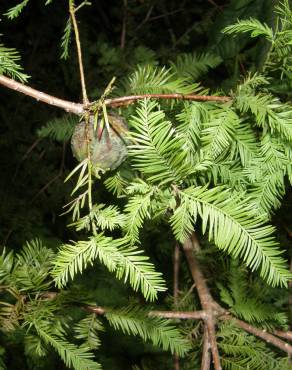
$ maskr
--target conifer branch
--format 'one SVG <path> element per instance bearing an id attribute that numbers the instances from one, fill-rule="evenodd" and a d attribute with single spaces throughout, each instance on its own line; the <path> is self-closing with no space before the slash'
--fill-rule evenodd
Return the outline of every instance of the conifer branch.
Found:
<path id="1" fill-rule="evenodd" d="M 203 311 L 188 311 L 184 312 L 174 311 L 151 311 L 147 314 L 151 317 L 159 317 L 167 319 L 172 319 L 189 320 L 187 319 L 195 320 L 206 319 L 207 316 L 205 311 L 201 310 Z M 106 308 L 100 306 L 86 305 L 85 305 L 81 307 L 89 312 L 94 313 L 98 315 L 104 315 L 106 312 Z M 48 297 L 53 298 L 53 294 L 52 296 L 48 296 Z"/>
<path id="2" fill-rule="evenodd" d="M 77 50 L 79 68 L 80 72 L 80 79 L 82 91 L 83 101 L 84 105 L 88 104 L 88 100 L 85 80 L 83 63 L 82 56 L 81 44 L 80 40 L 79 31 L 75 14 L 76 12 L 74 0 L 69 0 L 69 9 L 70 15 L 72 22 L 74 31 Z"/>
<path id="3" fill-rule="evenodd" d="M 265 330 L 257 328 L 241 320 L 236 318 L 225 310 L 225 314 L 222 314 L 223 307 L 220 312 L 211 310 L 213 319 L 213 323 L 210 319 L 210 313 L 206 312 L 206 310 L 196 311 L 150 311 L 148 315 L 151 316 L 164 318 L 168 319 L 191 320 L 203 320 L 206 322 L 211 321 L 210 329 L 208 327 L 208 337 L 211 328 L 212 333 L 212 324 L 215 329 L 215 319 L 227 321 L 232 321 L 238 326 L 247 332 L 256 336 L 262 339 L 266 342 L 273 345 L 278 348 L 290 355 L 292 355 L 292 346 L 270 333 Z M 104 307 L 96 306 L 92 306 L 88 305 L 83 307 L 86 311 L 94 313 L 98 315 L 103 315 L 106 313 L 106 309 Z M 291 332 L 281 332 L 281 335 L 287 339 L 291 338 Z M 209 339 L 208 341 L 211 346 L 215 344 Z M 215 337 L 215 331 L 211 334 Z M 214 302 L 211 302 L 211 307 L 213 306 Z M 275 334 L 279 331 L 274 331 Z M 203 344 L 206 346 L 206 343 Z M 211 299 L 213 301 L 212 296 Z M 213 356 L 213 350 L 212 353 Z"/>
<path id="4" fill-rule="evenodd" d="M 122 28 L 121 37 L 120 48 L 123 49 L 125 48 L 126 41 L 127 25 L 128 11 L 127 6 L 128 8 L 127 0 L 123 0 L 123 13 Z"/>
<path id="5" fill-rule="evenodd" d="M 173 291 L 174 301 L 174 305 L 177 309 L 178 301 L 179 281 L 179 275 L 180 255 L 180 251 L 178 243 L 176 243 L 174 250 L 174 254 L 173 273 Z M 174 370 L 180 370 L 180 365 L 179 358 L 177 354 L 175 354 L 174 357 Z"/>
<path id="6" fill-rule="evenodd" d="M 8 88 L 33 98 L 39 101 L 62 109 L 73 114 L 80 115 L 89 109 L 90 106 L 94 105 L 94 102 L 89 105 L 85 105 L 80 103 L 76 103 L 62 99 L 56 97 L 30 87 L 24 84 L 2 75 L 0 75 L 0 84 Z M 177 94 L 147 94 L 126 96 L 109 99 L 105 99 L 104 104 L 110 107 L 120 107 L 129 105 L 139 100 L 142 100 L 146 98 L 161 99 L 172 99 L 207 102 L 213 101 L 214 102 L 227 102 L 232 100 L 232 98 L 228 96 L 218 96 L 196 95 L 187 95 Z"/>
<path id="7" fill-rule="evenodd" d="M 194 253 L 194 246 L 198 251 L 199 247 L 199 242 L 194 232 L 192 238 L 188 238 L 183 245 L 183 249 L 188 263 L 191 274 L 196 285 L 196 287 L 203 310 L 206 312 L 206 319 L 204 320 L 205 326 L 205 330 L 207 331 L 210 344 L 211 348 L 212 357 L 215 370 L 222 370 L 216 337 L 216 328 L 215 330 L 216 316 L 214 319 L 214 308 L 218 306 L 214 301 L 210 293 L 207 285 L 197 260 Z"/>
<path id="8" fill-rule="evenodd" d="M 274 330 L 273 333 L 274 334 L 279 337 L 280 337 L 289 341 L 292 341 L 292 331 L 288 331 Z"/>
<path id="9" fill-rule="evenodd" d="M 186 95 L 174 93 L 169 94 L 146 94 L 126 96 L 111 99 L 107 99 L 105 102 L 106 105 L 114 107 L 118 107 L 131 104 L 138 100 L 142 100 L 146 98 L 161 99 L 173 99 L 182 100 L 199 101 L 206 102 L 211 101 L 216 102 L 220 102 L 224 103 L 232 100 L 232 98 L 228 96 L 196 95 Z"/>
<path id="10" fill-rule="evenodd" d="M 210 347 L 211 347 L 209 339 L 208 331 L 206 327 L 206 325 L 204 329 L 203 342 L 202 354 L 201 365 L 201 370 L 208 370 L 210 369 L 211 361 Z"/>
<path id="11" fill-rule="evenodd" d="M 193 311 L 151 311 L 147 314 L 150 316 L 159 317 L 167 319 L 192 320 L 208 320 L 210 313 L 212 313 L 214 320 L 232 321 L 241 328 L 247 332 L 282 350 L 292 356 L 292 346 L 275 336 L 277 335 L 288 340 L 292 339 L 292 331 L 286 331 L 274 330 L 272 334 L 245 322 L 235 317 L 213 300 L 212 296 L 210 294 L 209 301 L 210 305 L 209 312 L 205 310 Z M 83 305 L 80 307 L 89 312 L 94 313 L 97 315 L 106 315 L 106 307 L 90 305 Z M 41 298 L 52 300 L 57 298 L 58 292 L 49 292 L 41 293 Z M 194 266 L 193 250 L 190 258 L 192 266 Z M 198 285 L 207 285 L 203 279 Z M 203 276 L 199 267 L 199 271 L 202 278 Z M 207 291 L 203 287 L 203 291 Z"/>
<path id="12" fill-rule="evenodd" d="M 174 305 L 177 306 L 178 302 L 179 281 L 179 274 L 180 256 L 180 251 L 179 246 L 180 245 L 176 244 L 174 250 L 174 265 L 173 274 L 174 278 L 173 283 L 173 291 L 174 301 Z"/>
<path id="13" fill-rule="evenodd" d="M 64 100 L 53 96 L 32 88 L 22 83 L 20 83 L 12 79 L 2 75 L 0 75 L 0 84 L 8 88 L 19 92 L 23 94 L 31 97 L 39 101 L 62 109 L 66 111 L 66 112 L 70 112 L 79 115 L 84 112 L 84 105 Z"/>
<path id="14" fill-rule="evenodd" d="M 203 319 L 203 320 L 207 318 L 207 313 L 203 310 L 199 311 L 151 311 L 149 312 L 149 316 L 152 316 L 165 318 L 169 319 L 192 320 L 198 320 Z"/>
<path id="15" fill-rule="evenodd" d="M 200 246 L 195 233 L 193 233 L 191 238 L 187 239 L 183 246 L 184 251 L 193 279 L 196 284 L 196 286 L 204 314 L 208 316 L 204 320 L 207 326 L 208 330 L 215 369 L 218 365 L 219 356 L 217 346 L 215 331 L 215 326 L 217 319 L 222 320 L 232 320 L 234 323 L 247 332 L 256 336 L 282 350 L 290 355 L 292 354 L 292 346 L 265 330 L 260 329 L 254 326 L 236 318 L 232 315 L 231 315 L 214 300 L 210 293 L 199 264 L 195 255 L 194 250 L 199 250 Z M 215 364 L 215 358 L 217 364 Z M 213 336 L 213 339 L 210 337 Z"/>
<path id="16" fill-rule="evenodd" d="M 256 336 L 262 339 L 269 344 L 271 344 L 289 354 L 290 355 L 292 355 L 292 346 L 275 336 L 271 334 L 264 329 L 260 329 L 253 326 L 245 322 L 230 315 L 224 315 L 219 319 L 224 320 L 231 320 L 238 326 L 247 332 Z"/>

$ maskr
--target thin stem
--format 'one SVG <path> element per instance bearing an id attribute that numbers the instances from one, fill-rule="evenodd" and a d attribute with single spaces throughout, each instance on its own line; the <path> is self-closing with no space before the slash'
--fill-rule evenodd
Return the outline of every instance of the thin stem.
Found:
<path id="1" fill-rule="evenodd" d="M 211 347 L 212 357 L 215 370 L 222 370 L 222 368 L 220 362 L 220 357 L 217 342 L 216 336 L 215 321 L 213 315 L 210 315 L 205 321 L 208 333 L 208 336 Z"/>
<path id="2" fill-rule="evenodd" d="M 87 1 L 83 1 L 82 3 L 75 8 L 75 14 L 83 7 L 87 5 L 91 5 L 91 3 Z"/>
<path id="3" fill-rule="evenodd" d="M 0 75 L 0 84 L 8 88 L 21 93 L 27 96 L 29 96 L 39 101 L 62 109 L 66 111 L 66 112 L 70 112 L 79 115 L 84 112 L 84 105 L 64 100 L 53 96 L 32 88 L 16 81 L 12 79 L 2 75 Z"/>
<path id="4" fill-rule="evenodd" d="M 280 337 L 289 341 L 292 341 L 292 331 L 287 331 L 287 332 L 280 330 L 274 330 L 273 333 L 274 334 L 279 337 Z"/>
<path id="5" fill-rule="evenodd" d="M 88 199 L 88 204 L 89 212 L 92 213 L 93 206 L 92 195 L 92 182 L 93 184 L 92 175 L 92 169 L 91 150 L 90 129 L 91 122 L 90 121 L 90 116 L 88 112 L 85 115 L 85 131 L 87 150 L 87 166 L 88 178 L 87 185 L 88 191 L 87 189 Z M 91 227 L 93 235 L 97 235 L 95 223 L 94 224 L 93 218 L 91 222 Z"/>
<path id="6" fill-rule="evenodd" d="M 92 167 L 90 155 L 89 153 L 88 160 L 88 203 L 89 211 L 91 212 L 93 208 L 92 195 Z"/>
<path id="7" fill-rule="evenodd" d="M 55 182 L 56 180 L 62 176 L 65 164 L 66 146 L 67 145 L 66 142 L 63 142 L 62 151 L 62 157 L 61 159 L 59 171 L 57 175 L 55 176 L 38 191 L 31 200 L 32 203 L 38 198 L 40 194 L 42 194 L 45 190 L 49 188 L 51 184 Z"/>
<path id="8" fill-rule="evenodd" d="M 180 255 L 180 249 L 178 243 L 176 243 L 174 250 L 174 262 L 173 267 L 174 265 L 173 274 L 173 287 L 174 305 L 177 310 L 178 305 L 178 301 L 179 281 L 179 275 Z M 179 358 L 177 354 L 174 354 L 174 370 L 180 370 L 180 365 Z"/>
<path id="9" fill-rule="evenodd" d="M 212 357 L 215 370 L 222 370 L 216 337 L 215 322 L 216 324 L 215 318 L 218 314 L 214 313 L 214 308 L 217 308 L 217 304 L 214 301 L 210 293 L 201 269 L 194 252 L 195 250 L 199 250 L 200 247 L 199 242 L 194 232 L 191 237 L 187 239 L 183 245 L 183 249 L 189 266 L 189 268 L 195 284 L 203 310 L 207 313 L 207 318 L 204 320 L 205 324 L 205 328 L 208 332 L 208 336 L 211 347 Z"/>
<path id="10" fill-rule="evenodd" d="M 211 363 L 210 346 L 208 331 L 206 327 L 206 325 L 204 329 L 203 344 L 202 353 L 201 366 L 201 370 L 209 370 L 210 368 Z"/>
<path id="11" fill-rule="evenodd" d="M 151 316 L 173 319 L 188 320 L 188 319 L 195 320 L 206 319 L 207 316 L 205 311 L 201 310 L 203 311 L 181 311 L 177 312 L 173 311 L 150 311 L 148 315 Z"/>
<path id="12" fill-rule="evenodd" d="M 84 114 L 90 107 L 94 106 L 95 102 L 88 104 L 84 104 L 76 103 L 58 98 L 40 91 L 32 88 L 5 76 L 0 75 L 0 84 L 8 88 L 21 93 L 27 96 L 29 96 L 39 101 L 62 109 L 69 112 L 79 115 Z M 208 102 L 210 101 L 223 103 L 231 101 L 233 97 L 227 96 L 217 96 L 195 95 L 183 95 L 174 93 L 176 94 L 149 94 L 126 96 L 110 99 L 104 99 L 104 105 L 111 107 L 123 107 L 134 103 L 139 100 L 142 100 L 146 98 L 159 99 L 171 99 Z"/>
<path id="13" fill-rule="evenodd" d="M 85 79 L 84 74 L 84 69 L 83 65 L 82 54 L 80 38 L 79 31 L 75 14 L 75 5 L 74 0 L 69 0 L 69 10 L 74 30 L 75 38 L 77 50 L 79 68 L 80 72 L 80 79 L 82 91 L 84 105 L 87 105 L 89 101 L 87 95 Z"/>
<path id="14" fill-rule="evenodd" d="M 232 98 L 228 96 L 217 96 L 195 95 L 185 95 L 175 93 L 171 94 L 146 94 L 140 95 L 124 96 L 119 98 L 109 99 L 105 99 L 105 104 L 110 106 L 115 107 L 123 106 L 133 104 L 135 101 L 140 100 L 147 98 L 162 99 L 175 99 L 180 100 L 203 101 L 209 101 L 220 102 L 224 103 L 232 100 Z"/>
<path id="15" fill-rule="evenodd" d="M 220 318 L 220 319 L 225 320 L 231 320 L 238 326 L 243 329 L 247 332 L 256 336 L 262 339 L 269 344 L 271 344 L 282 350 L 286 352 L 290 355 L 292 355 L 292 346 L 287 343 L 283 341 L 279 338 L 269 333 L 264 329 L 260 329 L 253 326 L 243 321 L 231 316 L 232 315 L 225 315 L 221 317 Z"/>
<path id="16" fill-rule="evenodd" d="M 127 24 L 128 11 L 127 7 L 128 5 L 127 0 L 123 0 L 123 5 L 124 11 L 123 15 L 122 28 L 121 37 L 121 41 L 120 45 L 121 49 L 124 49 L 125 47 L 126 42 Z"/>
<path id="17" fill-rule="evenodd" d="M 266 342 L 282 350 L 288 354 L 292 355 L 292 346 L 273 335 L 265 330 L 262 330 L 234 317 L 225 310 L 225 314 L 218 313 L 214 316 L 221 320 L 228 321 L 232 321 L 241 328 L 246 331 L 260 338 Z M 209 313 L 204 310 L 199 311 L 185 311 L 187 312 L 179 311 L 149 311 L 148 316 L 160 317 L 169 319 L 192 320 L 203 320 L 205 321 L 208 317 Z M 98 306 L 88 305 L 83 305 L 82 308 L 90 312 L 95 313 L 99 315 L 104 315 L 106 312 L 106 308 Z M 59 293 L 57 292 L 49 292 L 43 292 L 40 296 L 40 298 L 49 300 L 56 299 Z M 281 332 L 281 335 L 287 338 L 292 336 L 291 332 Z"/>
<path id="18" fill-rule="evenodd" d="M 174 260 L 173 279 L 173 286 L 174 304 L 177 309 L 178 301 L 179 281 L 179 274 L 180 256 L 180 249 L 178 244 L 176 244 L 174 250 Z"/>
<path id="19" fill-rule="evenodd" d="M 83 104 L 86 106 L 89 102 L 87 95 L 85 79 L 82 55 L 81 45 L 79 31 L 75 14 L 80 7 L 75 9 L 75 4 L 74 0 L 69 0 L 69 10 L 74 30 L 76 45 L 77 49 L 78 61 L 80 73 L 80 79 L 82 91 L 83 100 Z M 88 205 L 90 214 L 93 208 L 92 195 L 92 167 L 91 154 L 90 131 L 90 115 L 87 111 L 84 118 L 85 120 L 85 127 L 87 147 L 87 158 L 88 162 L 87 166 L 88 172 Z M 93 220 L 92 222 L 92 231 L 95 236 L 96 234 L 96 230 Z M 85 4 L 85 2 L 81 4 Z"/>

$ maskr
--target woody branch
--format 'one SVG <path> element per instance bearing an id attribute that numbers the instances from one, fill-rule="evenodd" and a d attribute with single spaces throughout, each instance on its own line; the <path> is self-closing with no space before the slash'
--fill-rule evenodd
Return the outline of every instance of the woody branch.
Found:
<path id="1" fill-rule="evenodd" d="M 88 103 L 77 103 L 69 101 L 50 95 L 7 77 L 0 74 L 0 85 L 1 85 L 35 99 L 40 102 L 57 107 L 74 114 L 80 115 L 89 110 L 92 104 Z M 179 100 L 202 101 L 211 101 L 224 103 L 229 101 L 233 98 L 226 96 L 218 96 L 196 95 L 185 95 L 174 93 L 172 94 L 152 94 L 132 95 L 109 99 L 105 99 L 104 104 L 110 107 L 118 107 L 130 105 L 139 100 L 147 98 L 160 99 L 175 99 Z"/>
<path id="2" fill-rule="evenodd" d="M 150 316 L 159 317 L 168 319 L 191 320 L 207 320 L 211 311 L 214 317 L 215 322 L 219 320 L 230 321 L 235 322 L 233 323 L 247 332 L 260 338 L 266 342 L 286 352 L 288 355 L 292 355 L 292 346 L 288 343 L 279 338 L 280 337 L 292 341 L 292 334 L 289 330 L 287 332 L 275 330 L 273 334 L 245 322 L 236 318 L 226 310 L 216 303 L 210 294 L 208 302 L 211 304 L 207 312 L 203 309 L 198 311 L 151 311 L 147 314 Z M 191 267 L 199 267 L 199 272 L 200 272 L 198 281 L 200 286 L 204 286 L 208 288 L 201 272 L 192 248 L 187 250 L 188 257 L 187 255 L 188 262 L 191 262 Z M 105 315 L 107 310 L 106 307 L 91 305 L 82 305 L 81 307 L 87 311 L 99 315 Z M 59 293 L 57 292 L 48 291 L 40 295 L 39 298 L 42 299 L 54 300 L 58 297 Z M 191 247 L 191 245 L 187 245 L 187 249 Z M 206 293 L 206 288 L 202 290 Z"/>

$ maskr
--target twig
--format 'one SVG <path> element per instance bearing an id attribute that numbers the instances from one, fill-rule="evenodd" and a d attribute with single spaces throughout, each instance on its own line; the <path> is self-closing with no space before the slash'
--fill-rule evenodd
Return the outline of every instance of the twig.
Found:
<path id="1" fill-rule="evenodd" d="M 290 317 L 291 318 L 292 314 L 292 283 L 291 279 L 288 283 L 288 287 L 289 291 L 288 296 L 288 314 Z M 290 263 L 289 265 L 290 273 L 292 273 L 292 256 L 290 256 Z M 291 329 L 291 323 L 289 328 Z M 292 321 L 290 319 L 290 323 Z M 292 236 L 291 234 L 290 237 Z"/>
<path id="2" fill-rule="evenodd" d="M 139 29 L 146 23 L 147 23 L 149 19 L 151 14 L 154 7 L 154 5 L 151 5 L 148 11 L 147 12 L 145 17 L 143 21 L 136 27 L 135 32 Z"/>
<path id="3" fill-rule="evenodd" d="M 88 311 L 94 313 L 98 315 L 103 315 L 107 312 L 106 311 L 103 307 L 95 306 L 87 305 L 89 306 L 85 306 L 82 308 L 84 308 Z"/>
<path id="4" fill-rule="evenodd" d="M 52 178 L 49 182 L 44 185 L 32 199 L 31 202 L 34 202 L 38 197 L 41 194 L 47 189 L 48 189 L 50 185 L 56 181 L 56 180 L 62 176 L 64 167 L 65 160 L 66 146 L 66 142 L 63 142 L 62 153 L 62 157 L 58 174 Z"/>
<path id="5" fill-rule="evenodd" d="M 292 331 L 288 331 L 274 330 L 273 333 L 274 334 L 279 337 L 283 338 L 289 341 L 292 341 Z"/>
<path id="6" fill-rule="evenodd" d="M 90 5 L 90 3 L 85 0 L 86 1 L 84 1 L 79 5 L 75 8 L 75 13 L 76 13 L 83 7 L 87 5 Z"/>
<path id="7" fill-rule="evenodd" d="M 10 78 L 0 75 L 0 84 L 8 88 L 19 92 L 23 94 L 31 97 L 37 100 L 45 103 L 65 110 L 65 111 L 80 115 L 84 112 L 84 108 L 83 104 L 79 104 L 61 99 L 32 88 L 16 81 Z"/>
<path id="8" fill-rule="evenodd" d="M 292 353 L 292 346 L 278 338 L 272 334 L 267 332 L 266 330 L 262 330 L 251 325 L 243 321 L 236 318 L 225 310 L 221 308 L 221 312 L 213 311 L 214 315 L 214 319 L 216 317 L 220 320 L 228 321 L 232 321 L 241 328 L 249 333 L 254 335 L 262 339 L 266 342 L 273 345 L 278 348 L 291 355 Z M 159 317 L 170 319 L 189 320 L 207 320 L 210 313 L 203 310 L 198 311 L 151 311 L 147 314 L 150 316 Z M 106 308 L 98 306 L 88 305 L 83 305 L 82 308 L 90 312 L 95 313 L 99 315 L 104 315 L 106 312 Z M 48 291 L 41 294 L 40 297 L 46 299 L 56 299 L 59 293 L 57 292 L 52 292 Z M 289 332 L 274 331 L 275 335 L 277 333 L 288 339 L 288 336 L 291 340 L 292 333 L 288 331 Z"/>
<path id="9" fill-rule="evenodd" d="M 222 7 L 221 7 L 217 4 L 216 3 L 214 0 L 207 0 L 208 2 L 216 8 L 220 10 L 222 10 Z"/>
<path id="10" fill-rule="evenodd" d="M 2 246 L 5 246 L 9 238 L 13 231 L 13 228 L 10 228 L 4 237 L 3 241 L 1 243 Z"/>
<path id="11" fill-rule="evenodd" d="M 292 346 L 271 334 L 264 330 L 262 330 L 251 325 L 228 314 L 218 316 L 218 320 L 232 321 L 241 328 L 249 333 L 254 335 L 262 339 L 266 342 L 282 350 L 291 356 L 292 352 Z M 159 317 L 168 319 L 191 320 L 202 320 L 207 321 L 209 317 L 208 313 L 204 310 L 199 311 L 182 312 L 166 311 L 151 311 L 147 314 L 150 316 Z M 106 313 L 106 309 L 102 307 L 96 306 L 82 306 L 86 310 L 95 313 L 99 315 L 103 315 Z M 206 324 L 205 328 L 208 332 L 208 337 L 210 332 Z M 212 342 L 210 337 L 209 341 L 212 349 Z M 214 367 L 219 366 L 214 363 Z M 213 357 L 213 351 L 212 354 Z M 203 368 L 200 369 L 203 370 Z"/>
<path id="12" fill-rule="evenodd" d="M 232 100 L 232 98 L 228 96 L 217 96 L 195 95 L 185 95 L 174 93 L 170 94 L 147 94 L 139 95 L 125 96 L 117 98 L 111 99 L 106 99 L 105 104 L 109 106 L 116 107 L 127 105 L 134 103 L 135 101 L 147 98 L 162 99 L 173 99 L 182 100 L 205 101 L 209 101 L 220 102 L 224 103 Z"/>
<path id="13" fill-rule="evenodd" d="M 33 150 L 39 143 L 42 139 L 43 138 L 39 138 L 35 140 L 31 146 L 30 146 L 21 159 L 21 162 L 26 160 L 27 159 L 29 155 Z"/>
<path id="14" fill-rule="evenodd" d="M 13 180 L 14 182 L 17 176 L 22 163 L 27 159 L 29 155 L 33 150 L 39 143 L 42 139 L 43 138 L 37 138 L 33 143 L 28 149 L 22 157 L 16 169 L 13 178 Z"/>
<path id="15" fill-rule="evenodd" d="M 179 356 L 176 354 L 174 354 L 174 370 L 180 370 L 180 365 Z"/>
<path id="16" fill-rule="evenodd" d="M 176 49 L 175 48 L 184 38 L 186 36 L 194 29 L 197 27 L 197 24 L 195 23 L 187 29 L 173 44 L 172 47 L 172 49 Z"/>
<path id="17" fill-rule="evenodd" d="M 176 244 L 174 250 L 174 262 L 173 267 L 174 265 L 173 274 L 174 277 L 173 286 L 174 304 L 177 309 L 178 301 L 179 281 L 179 273 L 180 255 L 180 251 L 179 246 L 180 245 Z"/>
<path id="18" fill-rule="evenodd" d="M 181 9 L 177 9 L 173 11 L 165 13 L 155 16 L 149 18 L 148 21 L 152 21 L 160 19 L 166 17 L 173 15 L 177 13 L 185 11 L 185 9 L 183 8 L 179 8 Z"/>
<path id="19" fill-rule="evenodd" d="M 173 267 L 174 265 L 173 272 L 173 287 L 174 305 L 177 310 L 178 305 L 178 301 L 179 281 L 179 275 L 180 255 L 180 249 L 178 243 L 175 244 L 174 253 L 174 260 Z M 179 357 L 177 354 L 174 354 L 174 370 L 180 370 L 180 366 Z"/>
<path id="20" fill-rule="evenodd" d="M 153 4 L 149 9 L 143 21 L 136 27 L 135 32 L 142 27 L 145 23 L 153 21 L 173 15 L 179 12 L 181 12 L 185 10 L 183 7 L 179 9 L 177 9 L 173 11 L 161 14 L 156 16 L 150 17 L 151 14 L 154 7 Z"/>
<path id="21" fill-rule="evenodd" d="M 184 303 L 184 301 L 193 291 L 196 285 L 195 284 L 194 282 L 193 284 L 187 292 L 180 301 L 180 303 L 181 305 L 183 301 Z"/>
<path id="22" fill-rule="evenodd" d="M 215 370 L 222 370 L 221 364 L 220 361 L 220 357 L 217 343 L 216 334 L 216 330 L 215 326 L 216 322 L 212 314 L 211 315 L 209 314 L 207 319 L 205 320 L 208 333 L 209 340 L 211 348 L 213 362 Z"/>
<path id="23" fill-rule="evenodd" d="M 186 320 L 190 319 L 193 320 L 206 319 L 207 315 L 205 311 L 201 310 L 202 311 L 188 311 L 184 312 L 166 311 L 151 311 L 149 312 L 149 316 L 161 317 L 171 319 L 175 319 Z"/>
<path id="24" fill-rule="evenodd" d="M 252 334 L 262 339 L 266 342 L 273 345 L 286 352 L 290 355 L 292 354 L 292 346 L 273 335 L 269 333 L 265 330 L 257 328 L 245 322 L 230 315 L 224 315 L 219 319 L 224 320 L 232 320 L 234 323 L 247 332 Z"/>
<path id="25" fill-rule="evenodd" d="M 210 368 L 211 363 L 210 346 L 208 331 L 206 327 L 206 325 L 204 329 L 203 344 L 202 353 L 201 366 L 201 370 L 209 370 Z"/>
<path id="26" fill-rule="evenodd" d="M 14 90 L 31 97 L 41 102 L 63 109 L 67 112 L 70 112 L 79 115 L 83 114 L 91 106 L 95 103 L 87 104 L 82 104 L 64 100 L 45 93 L 25 85 L 5 76 L 0 75 L 0 84 L 10 89 Z M 109 99 L 105 99 L 104 104 L 110 107 L 119 107 L 132 104 L 138 100 L 141 100 L 146 98 L 161 99 L 172 99 L 196 101 L 209 101 L 225 103 L 233 99 L 229 96 L 217 96 L 195 95 L 184 95 L 175 93 L 173 94 L 149 94 L 126 96 Z"/>
<path id="27" fill-rule="evenodd" d="M 81 46 L 79 32 L 77 22 L 75 14 L 75 5 L 74 0 L 69 0 L 69 10 L 74 30 L 75 38 L 77 50 L 79 68 L 80 72 L 80 79 L 82 91 L 84 105 L 87 105 L 89 101 L 88 100 L 85 80 L 83 63 Z"/>
<path id="28" fill-rule="evenodd" d="M 128 5 L 127 0 L 123 0 L 123 10 L 124 8 L 123 15 L 122 28 L 121 37 L 121 41 L 120 45 L 121 49 L 124 49 L 125 47 L 126 39 L 127 23 L 128 11 L 127 7 Z"/>
<path id="29" fill-rule="evenodd" d="M 169 319 L 178 319 L 182 320 L 193 319 L 191 320 L 205 319 L 207 314 L 203 311 L 178 312 L 168 311 L 150 311 L 148 314 L 149 317 L 159 317 Z M 98 314 L 98 315 L 102 315 L 106 314 L 106 308 L 99 306 L 87 305 L 81 306 L 87 311 Z"/>
<path id="30" fill-rule="evenodd" d="M 194 253 L 194 248 L 199 249 L 199 243 L 197 237 L 193 232 L 192 239 L 188 238 L 183 245 L 183 249 L 188 263 L 191 274 L 196 285 L 196 287 L 203 310 L 206 312 L 207 316 L 205 320 L 205 328 L 208 332 L 208 336 L 211 347 L 212 357 L 215 370 L 222 370 L 216 337 L 215 322 L 216 324 L 215 318 L 220 311 L 220 306 L 217 314 L 217 310 L 219 305 L 215 303 L 210 293 L 207 285 L 197 260 Z"/>

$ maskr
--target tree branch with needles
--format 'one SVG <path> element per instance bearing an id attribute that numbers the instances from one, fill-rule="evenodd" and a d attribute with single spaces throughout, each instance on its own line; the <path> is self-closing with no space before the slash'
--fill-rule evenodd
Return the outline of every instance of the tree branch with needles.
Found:
<path id="1" fill-rule="evenodd" d="M 174 304 L 175 308 L 177 308 L 178 302 L 179 282 L 179 277 L 180 257 L 180 248 L 178 244 L 179 243 L 176 243 L 174 249 L 173 268 L 173 288 Z M 174 370 L 180 370 L 179 356 L 176 353 L 174 356 Z"/>
<path id="2" fill-rule="evenodd" d="M 242 320 L 238 319 L 227 310 L 221 307 L 212 297 L 210 293 L 206 294 L 210 296 L 202 298 L 202 290 L 199 295 L 204 301 L 205 309 L 197 311 L 165 311 L 157 310 L 149 311 L 148 315 L 151 316 L 174 320 L 203 320 L 204 324 L 205 333 L 207 329 L 208 339 L 204 341 L 209 343 L 207 347 L 205 342 L 203 348 L 208 348 L 213 346 L 214 344 L 217 349 L 217 342 L 215 345 L 214 340 L 216 341 L 216 334 L 212 328 L 216 329 L 216 324 L 221 321 L 231 321 L 236 325 L 245 331 L 255 336 L 285 352 L 289 355 L 292 355 L 292 345 L 291 345 L 280 338 L 281 337 L 288 341 L 292 341 L 292 336 L 290 331 L 283 331 L 275 330 L 271 333 L 264 329 L 258 328 Z M 196 273 L 196 279 L 199 283 L 200 288 L 204 286 L 205 293 L 209 291 L 192 249 L 190 252 L 187 245 L 187 250 L 188 256 L 186 257 L 190 266 L 190 260 L 192 268 L 195 266 L 199 268 Z M 106 314 L 107 308 L 100 306 L 82 304 L 80 307 L 86 311 L 100 315 Z M 59 293 L 49 291 L 39 295 L 39 299 L 47 299 L 52 300 L 58 297 Z M 216 361 L 217 366 L 220 366 L 220 360 L 219 353 L 213 349 L 212 356 L 217 356 Z M 210 332 L 213 337 L 213 342 L 210 337 Z M 208 319 L 211 323 L 208 327 Z M 203 353 L 203 357 L 207 354 Z"/>
<path id="3" fill-rule="evenodd" d="M 35 99 L 40 102 L 57 107 L 71 113 L 78 115 L 84 114 L 94 103 L 83 104 L 73 102 L 58 98 L 33 88 L 2 75 L 0 75 L 0 85 L 1 85 Z M 232 97 L 228 96 L 196 95 L 185 95 L 174 93 L 170 94 L 146 94 L 126 96 L 105 99 L 104 104 L 109 107 L 120 107 L 132 104 L 139 100 L 142 100 L 146 98 L 172 100 L 170 99 L 208 102 L 212 101 L 214 102 L 225 103 L 231 101 Z"/>

